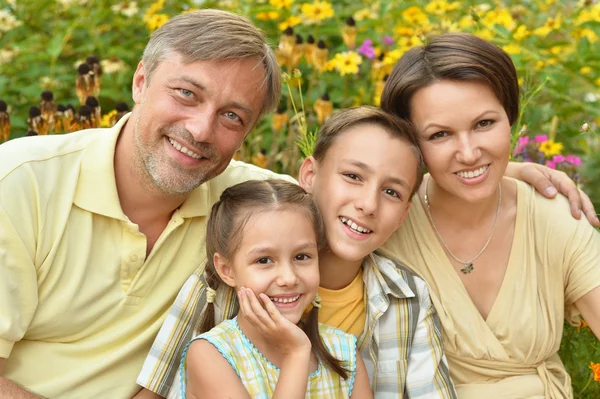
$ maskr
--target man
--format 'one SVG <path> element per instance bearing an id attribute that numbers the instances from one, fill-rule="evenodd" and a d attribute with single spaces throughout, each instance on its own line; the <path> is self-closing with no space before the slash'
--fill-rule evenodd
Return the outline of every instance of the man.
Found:
<path id="1" fill-rule="evenodd" d="M 0 398 L 34 398 L 38 395 L 65 398 L 128 398 L 140 388 L 134 383 L 148 350 L 182 284 L 203 262 L 205 221 L 211 207 L 225 187 L 248 179 L 274 177 L 274 173 L 229 160 L 261 115 L 271 110 L 280 98 L 280 78 L 275 59 L 259 31 L 248 20 L 223 11 L 206 10 L 178 15 L 154 33 L 133 78 L 134 110 L 111 129 L 93 129 L 62 136 L 51 136 L 14 140 L 0 146 Z M 532 166 L 528 180 L 539 179 L 537 186 L 544 190 L 550 183 Z M 579 204 L 577 189 L 562 178 L 574 199 Z"/>
<path id="2" fill-rule="evenodd" d="M 181 15 L 171 20 L 151 37 L 133 78 L 134 110 L 111 129 L 93 129 L 67 135 L 14 140 L 0 147 L 0 352 L 0 397 L 120 398 L 131 397 L 139 389 L 134 381 L 165 315 L 184 282 L 204 260 L 205 221 L 211 206 L 226 187 L 247 179 L 274 177 L 275 173 L 230 160 L 256 122 L 279 102 L 281 88 L 280 73 L 274 57 L 260 32 L 248 20 L 223 11 L 205 10 Z"/>

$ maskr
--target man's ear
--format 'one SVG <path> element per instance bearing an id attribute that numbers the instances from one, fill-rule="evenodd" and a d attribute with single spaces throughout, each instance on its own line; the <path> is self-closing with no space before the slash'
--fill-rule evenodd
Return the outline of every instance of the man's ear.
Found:
<path id="1" fill-rule="evenodd" d="M 226 258 L 222 256 L 218 253 L 214 253 L 213 262 L 216 271 L 222 280 L 229 286 L 234 288 L 236 287 L 235 283 L 235 274 L 230 262 Z"/>
<path id="2" fill-rule="evenodd" d="M 300 168 L 298 180 L 301 187 L 309 193 L 313 194 L 313 187 L 315 183 L 315 179 L 317 172 L 318 167 L 318 163 L 314 157 L 310 156 L 305 159 Z"/>
<path id="3" fill-rule="evenodd" d="M 133 77 L 132 90 L 132 96 L 134 103 L 139 104 L 142 102 L 143 92 L 146 86 L 147 77 L 145 69 L 142 61 L 140 61 L 135 72 Z"/>

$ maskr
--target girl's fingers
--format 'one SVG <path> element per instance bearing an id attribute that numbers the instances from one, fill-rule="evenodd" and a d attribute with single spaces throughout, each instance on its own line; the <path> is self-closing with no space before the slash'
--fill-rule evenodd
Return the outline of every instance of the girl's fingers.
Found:
<path id="1" fill-rule="evenodd" d="M 265 327 L 270 328 L 274 328 L 275 324 L 273 320 L 269 314 L 261 305 L 253 291 L 249 289 L 245 289 L 248 296 L 248 301 L 253 312 Z"/>
<path id="2" fill-rule="evenodd" d="M 281 316 L 281 314 L 277 308 L 272 302 L 268 296 L 263 293 L 262 292 L 259 296 L 264 305 L 264 307 L 273 321 L 277 322 Z"/>

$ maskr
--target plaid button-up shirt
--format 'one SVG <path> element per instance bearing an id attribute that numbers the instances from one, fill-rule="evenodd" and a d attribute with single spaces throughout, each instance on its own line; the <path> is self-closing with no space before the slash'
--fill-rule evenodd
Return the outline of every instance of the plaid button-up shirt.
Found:
<path id="1" fill-rule="evenodd" d="M 406 398 L 414 399 L 457 398 L 453 384 L 449 376 L 448 365 L 442 349 L 442 338 L 439 320 L 430 299 L 425 282 L 402 265 L 374 252 L 363 263 L 363 285 L 367 311 L 364 330 L 357 341 L 368 372 L 375 398 L 379 399 Z M 139 375 L 137 383 L 162 396 L 173 398 L 179 397 L 178 369 L 183 350 L 192 337 L 206 305 L 206 292 L 201 270 L 197 270 L 188 280 L 182 288 L 163 324 Z M 215 320 L 217 324 L 224 319 L 233 317 L 238 311 L 237 299 L 230 290 L 218 291 L 215 303 Z"/>

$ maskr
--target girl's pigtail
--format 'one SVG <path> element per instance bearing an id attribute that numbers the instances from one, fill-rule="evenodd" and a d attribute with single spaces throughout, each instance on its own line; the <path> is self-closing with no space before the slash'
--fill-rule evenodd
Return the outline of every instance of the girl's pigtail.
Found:
<path id="1" fill-rule="evenodd" d="M 348 375 L 349 371 L 344 367 L 343 362 L 333 356 L 327 349 L 319 333 L 318 320 L 318 307 L 313 307 L 309 313 L 304 325 L 304 330 L 312 344 L 312 349 L 318 359 L 328 367 L 339 375 L 345 380 L 348 379 Z"/>

